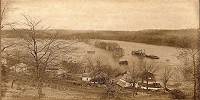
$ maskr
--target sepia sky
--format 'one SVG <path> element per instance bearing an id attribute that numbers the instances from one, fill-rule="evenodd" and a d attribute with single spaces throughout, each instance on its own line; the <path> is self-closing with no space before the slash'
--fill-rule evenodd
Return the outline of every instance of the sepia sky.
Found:
<path id="1" fill-rule="evenodd" d="M 16 1 L 12 3 L 12 9 L 9 13 L 7 19 L 8 22 L 18 21 L 16 22 L 22 21 L 22 14 L 28 15 L 43 20 L 43 25 L 48 26 L 55 29 L 62 29 L 85 30 L 126 30 L 130 31 L 131 30 L 154 29 L 173 29 L 194 28 L 198 28 L 198 0 L 13 0 Z"/>

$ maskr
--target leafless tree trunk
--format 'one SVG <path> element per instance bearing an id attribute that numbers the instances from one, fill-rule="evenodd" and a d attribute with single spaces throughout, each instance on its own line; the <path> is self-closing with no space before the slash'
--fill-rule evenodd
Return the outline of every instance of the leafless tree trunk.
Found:
<path id="1" fill-rule="evenodd" d="M 198 57 L 200 49 L 197 48 L 195 44 L 194 45 L 193 43 L 191 48 L 186 48 L 182 49 L 184 48 L 179 49 L 179 54 L 178 58 L 181 59 L 189 59 L 189 62 L 186 63 L 188 63 L 186 67 L 188 67 L 188 65 L 191 65 L 193 72 L 193 76 L 194 88 L 193 86 L 194 90 L 194 100 L 198 100 L 197 97 L 197 87 L 198 83 L 197 80 L 198 76 L 197 78 L 198 74 L 197 75 L 198 71 L 198 67 L 197 65 L 199 64 L 198 59 Z M 184 61 L 183 63 L 185 63 Z M 182 67 L 184 67 L 183 65 Z"/>
<path id="2" fill-rule="evenodd" d="M 198 63 L 196 70 L 196 87 L 197 87 L 196 91 L 197 95 L 196 93 L 196 99 L 199 100 L 200 98 L 200 63 Z M 197 40 L 198 46 L 197 44 L 198 47 L 196 48 L 200 49 L 200 27 L 198 30 L 198 42 Z M 200 54 L 198 54 L 198 62 L 200 62 Z M 200 24 L 200 19 L 199 21 L 199 26 Z M 199 3 L 200 5 L 200 2 Z M 200 7 L 199 8 L 200 10 Z"/>
<path id="3" fill-rule="evenodd" d="M 195 79 L 196 83 L 196 88 L 197 86 L 196 93 L 197 93 L 195 98 L 198 100 L 200 99 L 200 63 L 198 63 L 196 69 L 196 75 Z M 199 17 L 199 27 L 197 31 L 198 35 L 197 45 L 197 49 L 200 50 L 200 15 Z M 198 62 L 200 62 L 200 54 L 198 54 Z M 200 1 L 198 0 L 199 2 L 198 1 L 199 5 L 199 12 L 200 10 Z"/>
<path id="4" fill-rule="evenodd" d="M 3 29 L 5 25 L 9 25 L 9 24 L 4 22 L 3 24 L 3 20 L 5 17 L 6 13 L 8 10 L 8 5 L 10 4 L 10 0 L 0 0 L 0 51 L 1 49 L 0 54 L 0 84 L 1 82 L 0 87 L 0 91 L 1 95 L 0 93 L 1 97 L 0 95 L 0 100 L 2 99 L 2 84 L 3 86 L 2 82 L 3 84 L 2 80 L 2 76 L 3 77 L 1 72 L 2 70 L 2 66 L 1 68 L 2 65 L 2 61 L 1 63 L 2 57 L 2 52 L 7 48 L 9 47 L 3 47 L 2 44 L 1 39 L 2 41 L 2 29 Z"/>
<path id="5" fill-rule="evenodd" d="M 172 75 L 172 69 L 167 66 L 165 66 L 164 71 L 163 71 L 161 79 L 163 84 L 164 84 L 164 89 L 167 90 L 167 84 Z"/>
<path id="6" fill-rule="evenodd" d="M 136 96 L 134 95 L 137 94 L 137 87 L 135 86 L 138 82 L 139 81 L 140 71 L 138 67 L 138 65 L 137 67 L 135 63 L 132 63 L 132 66 L 129 66 L 132 68 L 129 68 L 130 72 L 131 80 L 133 84 L 134 88 L 133 86 L 132 95 L 132 96 Z"/>
<path id="7" fill-rule="evenodd" d="M 149 85 L 148 87 L 149 82 L 149 78 L 154 78 L 153 80 L 155 80 L 155 77 L 154 75 L 158 70 L 156 63 L 152 61 L 153 60 L 147 61 L 147 60 L 143 58 L 144 59 L 139 59 L 141 60 L 140 63 L 140 67 L 141 73 L 140 77 L 142 78 L 142 81 L 146 81 L 146 87 L 148 91 Z"/>
<path id="8" fill-rule="evenodd" d="M 40 98 L 44 95 L 42 91 L 43 83 L 43 82 L 45 78 L 46 71 L 45 71 L 47 67 L 54 66 L 54 67 L 57 66 L 59 61 L 57 61 L 57 60 L 61 54 L 60 53 L 68 54 L 69 52 L 69 47 L 73 44 L 78 42 L 74 41 L 76 42 L 66 43 L 64 44 L 62 41 L 60 42 L 57 41 L 57 34 L 48 34 L 48 37 L 42 37 L 44 39 L 41 39 L 41 30 L 44 32 L 47 30 L 46 28 L 38 30 L 41 20 L 38 21 L 34 19 L 24 15 L 25 21 L 24 25 L 28 26 L 27 27 L 26 33 L 22 33 L 14 28 L 12 29 L 16 31 L 15 32 L 19 33 L 23 42 L 19 44 L 21 45 L 23 49 L 26 49 L 25 53 L 26 52 L 28 53 L 29 57 L 28 57 L 26 62 L 27 62 L 29 66 L 33 66 L 34 72 L 33 70 L 33 75 L 36 79 L 37 86 L 38 92 L 38 97 Z"/>
<path id="9" fill-rule="evenodd" d="M 195 55 L 192 55 L 192 62 L 194 67 L 193 71 L 194 77 L 194 100 L 198 100 L 197 97 L 197 78 L 196 80 L 197 76 L 197 69 L 196 71 L 197 67 L 196 62 L 197 58 L 196 60 Z"/>

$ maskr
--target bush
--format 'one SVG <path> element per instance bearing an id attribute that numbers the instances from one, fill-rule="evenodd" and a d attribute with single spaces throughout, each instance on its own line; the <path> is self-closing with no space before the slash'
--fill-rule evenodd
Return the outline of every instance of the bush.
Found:
<path id="1" fill-rule="evenodd" d="M 170 93 L 173 99 L 185 99 L 186 96 L 185 95 L 182 91 L 175 89 L 170 92 Z"/>

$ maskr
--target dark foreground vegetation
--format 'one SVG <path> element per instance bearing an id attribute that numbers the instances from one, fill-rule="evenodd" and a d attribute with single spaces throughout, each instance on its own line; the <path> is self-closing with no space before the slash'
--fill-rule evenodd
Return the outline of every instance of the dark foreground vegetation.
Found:
<path id="1" fill-rule="evenodd" d="M 50 30 L 43 32 L 45 33 L 39 36 L 45 38 L 46 37 L 48 33 L 58 33 L 59 35 L 58 39 L 59 38 L 64 39 L 72 39 L 76 38 L 81 39 L 95 39 L 114 40 L 124 41 L 133 42 L 144 43 L 156 45 L 161 45 L 170 46 L 187 48 L 191 47 L 191 43 L 195 42 L 195 41 L 197 37 L 197 29 L 183 29 L 181 30 L 151 30 L 133 31 L 89 31 L 83 30 L 79 31 L 71 30 Z M 3 36 L 6 37 L 11 38 L 18 37 L 18 35 L 12 31 L 8 30 L 5 30 Z M 17 30 L 21 33 L 24 31 L 25 34 L 26 32 L 26 30 L 21 30 Z"/>

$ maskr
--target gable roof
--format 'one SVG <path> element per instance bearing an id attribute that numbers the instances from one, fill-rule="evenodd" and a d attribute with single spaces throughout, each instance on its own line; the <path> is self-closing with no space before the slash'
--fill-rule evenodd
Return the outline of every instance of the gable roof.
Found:
<path id="1" fill-rule="evenodd" d="M 130 87 L 131 85 L 132 84 L 124 80 L 120 79 L 116 84 L 122 87 Z"/>

